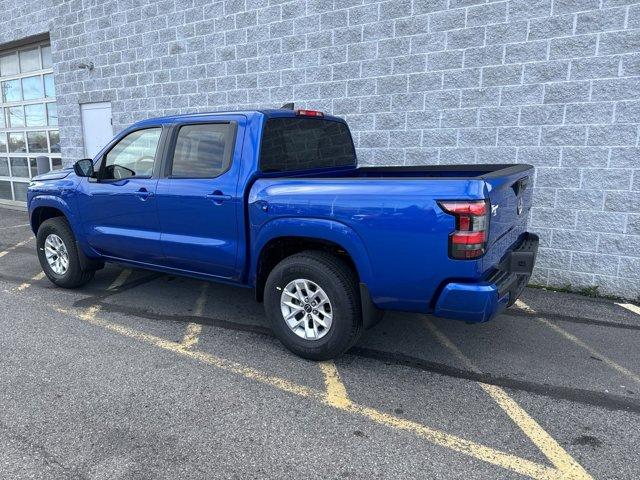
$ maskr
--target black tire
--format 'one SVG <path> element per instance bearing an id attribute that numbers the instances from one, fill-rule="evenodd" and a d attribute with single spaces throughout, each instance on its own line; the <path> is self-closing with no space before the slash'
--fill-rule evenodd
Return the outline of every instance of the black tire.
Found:
<path id="1" fill-rule="evenodd" d="M 79 287 L 89 282 L 94 276 L 96 270 L 82 270 L 74 235 L 71 229 L 65 218 L 61 217 L 54 217 L 43 222 L 39 228 L 37 234 L 37 250 L 39 261 L 44 272 L 51 282 L 58 286 L 70 289 Z M 69 258 L 69 265 L 66 272 L 62 275 L 55 273 L 48 263 L 45 253 L 45 241 L 50 234 L 56 234 L 63 242 Z"/>
<path id="2" fill-rule="evenodd" d="M 352 269 L 344 262 L 335 256 L 324 252 L 314 251 L 305 251 L 286 258 L 276 265 L 267 278 L 264 294 L 265 309 L 275 335 L 292 352 L 304 358 L 315 360 L 326 360 L 338 357 L 354 345 L 360 337 L 362 330 L 362 316 L 356 276 Z M 318 339 L 312 340 L 301 338 L 292 331 L 286 323 L 281 310 L 281 298 L 283 290 L 290 282 L 297 279 L 310 280 L 322 288 L 329 298 L 333 312 L 333 323 L 325 335 Z"/>

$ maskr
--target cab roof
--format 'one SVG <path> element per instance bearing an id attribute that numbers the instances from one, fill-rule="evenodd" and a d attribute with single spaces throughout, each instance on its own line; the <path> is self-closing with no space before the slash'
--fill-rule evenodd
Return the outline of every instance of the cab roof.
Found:
<path id="1" fill-rule="evenodd" d="M 233 115 L 245 115 L 249 120 L 256 119 L 254 117 L 262 116 L 266 118 L 292 118 L 297 116 L 297 110 L 285 109 L 279 109 L 242 110 L 226 111 L 202 112 L 150 118 L 136 122 L 129 128 L 163 124 L 176 123 L 192 120 L 214 120 L 218 118 Z M 331 115 L 324 114 L 322 117 L 307 117 L 310 118 L 318 118 L 345 123 L 344 119 Z"/>

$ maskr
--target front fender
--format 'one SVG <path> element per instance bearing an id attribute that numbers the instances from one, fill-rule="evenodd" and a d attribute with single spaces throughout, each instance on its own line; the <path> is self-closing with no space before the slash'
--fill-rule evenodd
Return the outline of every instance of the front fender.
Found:
<path id="1" fill-rule="evenodd" d="M 287 217 L 274 219 L 262 225 L 252 238 L 253 247 L 251 253 L 250 268 L 248 277 L 250 286 L 255 286 L 260 252 L 269 242 L 280 237 L 297 237 L 328 241 L 337 244 L 349 254 L 357 269 L 361 282 L 366 284 L 371 282 L 372 272 L 368 253 L 360 236 L 350 227 L 337 221 L 323 219 Z"/>
<path id="2" fill-rule="evenodd" d="M 37 194 L 29 201 L 29 213 L 31 226 L 34 233 L 36 233 L 33 220 L 33 213 L 39 208 L 45 207 L 54 208 L 62 212 L 67 219 L 76 237 L 80 226 L 77 217 L 69 205 L 66 200 L 56 195 L 44 194 Z"/>

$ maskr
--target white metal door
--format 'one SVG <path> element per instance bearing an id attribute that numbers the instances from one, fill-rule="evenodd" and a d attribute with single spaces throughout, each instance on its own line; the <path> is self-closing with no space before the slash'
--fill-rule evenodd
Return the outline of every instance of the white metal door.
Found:
<path id="1" fill-rule="evenodd" d="M 82 125 L 83 129 L 85 156 L 92 159 L 113 137 L 112 119 L 111 106 L 110 102 L 101 102 L 99 103 L 93 103 L 81 104 Z"/>

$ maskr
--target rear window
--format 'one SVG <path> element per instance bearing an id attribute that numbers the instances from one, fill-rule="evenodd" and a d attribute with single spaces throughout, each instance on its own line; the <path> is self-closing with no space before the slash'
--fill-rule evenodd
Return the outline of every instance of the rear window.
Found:
<path id="1" fill-rule="evenodd" d="M 172 165 L 170 173 L 172 177 L 199 178 L 211 178 L 216 177 L 225 172 L 229 166 L 232 137 L 231 124 L 195 124 L 180 127 L 176 142 Z"/>
<path id="2" fill-rule="evenodd" d="M 345 123 L 319 119 L 299 118 L 273 118 L 266 121 L 261 146 L 260 165 L 262 172 L 282 172 L 331 167 L 356 166 L 356 157 L 350 133 Z"/>

